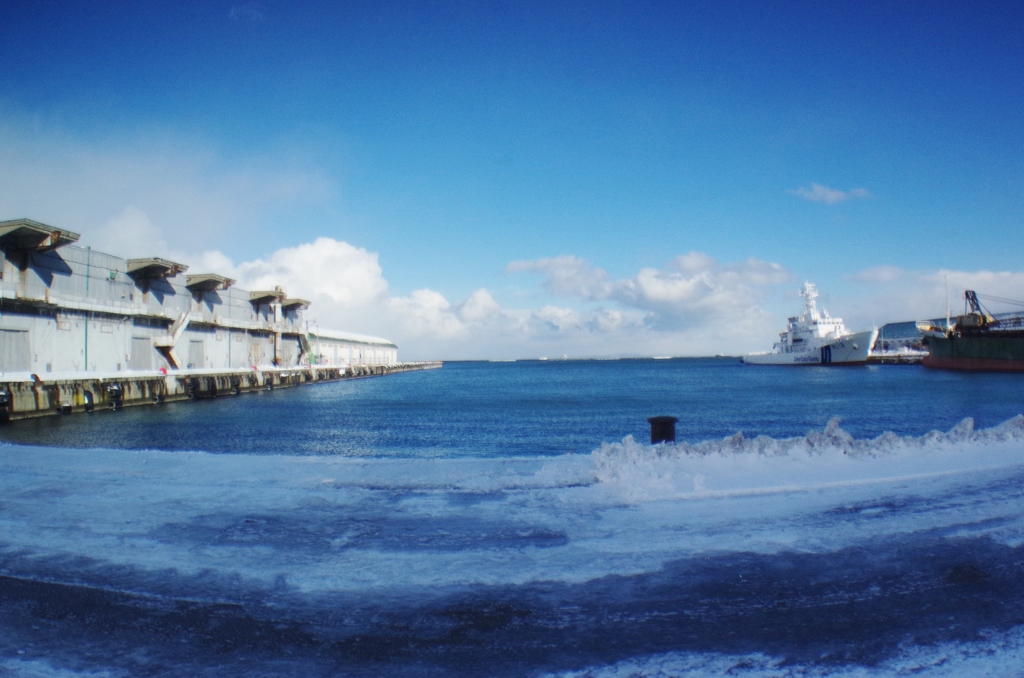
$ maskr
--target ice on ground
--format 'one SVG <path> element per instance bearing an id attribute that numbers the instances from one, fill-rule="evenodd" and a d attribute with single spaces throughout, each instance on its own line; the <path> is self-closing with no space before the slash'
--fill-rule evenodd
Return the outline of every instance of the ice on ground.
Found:
<path id="1" fill-rule="evenodd" d="M 657 568 L 666 560 L 711 551 L 835 550 L 862 539 L 945 527 L 986 534 L 1012 545 L 1023 541 L 1016 487 L 999 482 L 1024 472 L 1024 418 L 1018 417 L 994 429 L 974 431 L 969 420 L 947 433 L 907 439 L 884 435 L 872 441 L 853 441 L 834 423 L 801 439 L 779 440 L 731 438 L 692 445 L 641 445 L 630 439 L 602 446 L 591 455 L 567 455 L 559 458 L 378 460 L 262 455 L 218 455 L 195 452 L 88 450 L 0 446 L 3 547 L 26 558 L 86 557 L 112 565 L 195 573 L 210 568 L 263 582 L 285 575 L 290 584 L 304 590 L 561 580 L 578 581 Z"/>
<path id="2" fill-rule="evenodd" d="M 222 617 L 243 617 L 256 638 L 265 626 L 293 622 L 318 643 L 376 642 L 416 666 L 424 647 L 438 647 L 437 666 L 462 661 L 466 675 L 520 654 L 530 671 L 579 676 L 671 675 L 684 669 L 711 674 L 728 668 L 739 675 L 862 675 L 864 669 L 944 675 L 955 665 L 986 671 L 1020 655 L 1024 602 L 1018 586 L 1024 540 L 1024 417 L 978 431 L 968 419 L 950 431 L 912 438 L 884 435 L 868 442 L 851 439 L 836 422 L 805 437 L 785 440 L 730 438 L 693 444 L 647 446 L 630 439 L 604 445 L 590 455 L 494 459 L 374 459 L 0 446 L 0 578 L 26 598 L 53 587 L 87 600 L 100 590 L 112 620 L 124 609 L 138 611 L 156 627 L 182 606 L 210 610 L 210 623 L 175 617 L 174 624 L 197 623 L 195 634 L 215 633 Z M 1 657 L 29 670 L 29 658 Z M 874 629 L 869 620 L 890 619 Z"/>
<path id="3" fill-rule="evenodd" d="M 841 429 L 839 419 L 832 419 L 823 431 L 811 431 L 807 436 L 780 440 L 762 436 L 750 440 L 739 433 L 722 440 L 649 446 L 640 444 L 629 437 L 618 443 L 607 443 L 593 453 L 596 478 L 602 483 L 615 488 L 624 501 L 685 498 L 716 495 L 796 491 L 861 482 L 874 482 L 1015 465 L 1024 462 L 1024 416 L 1018 416 L 994 428 L 975 431 L 973 420 L 965 419 L 947 433 L 932 432 L 920 437 L 900 437 L 888 432 L 872 440 L 857 440 Z"/>
<path id="4" fill-rule="evenodd" d="M 926 676 L 933 678 L 960 678 L 966 676 L 977 678 L 1011 678 L 1024 675 L 1024 629 L 1016 628 L 1008 632 L 987 633 L 978 641 L 930 646 L 907 645 L 894 657 L 874 666 L 821 666 L 789 663 L 779 658 L 761 654 L 739 655 L 669 653 L 664 655 L 632 659 L 611 665 L 550 674 L 545 678 L 674 678 L 680 676 L 695 678 L 727 676 L 742 678 L 891 678 Z"/>

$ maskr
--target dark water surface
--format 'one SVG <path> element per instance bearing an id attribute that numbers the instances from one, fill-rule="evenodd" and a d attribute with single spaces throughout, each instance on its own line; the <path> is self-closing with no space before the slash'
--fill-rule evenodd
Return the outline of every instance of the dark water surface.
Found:
<path id="1" fill-rule="evenodd" d="M 620 440 L 628 434 L 642 441 L 649 433 L 647 417 L 663 414 L 679 416 L 677 439 L 694 442 L 743 432 L 745 436 L 796 437 L 824 427 L 829 418 L 841 417 L 844 429 L 857 438 L 871 438 L 886 432 L 919 436 L 931 430 L 947 430 L 966 417 L 973 417 L 977 428 L 993 426 L 1024 411 L 1024 378 L 1017 374 L 949 372 L 925 369 L 919 366 L 819 367 L 784 368 L 742 365 L 736 358 L 662 360 L 471 362 L 445 364 L 443 369 L 218 398 L 198 403 L 178 403 L 130 408 L 122 411 L 24 421 L 0 429 L 0 441 L 55 446 L 378 457 L 494 457 L 589 452 L 603 442 Z"/>

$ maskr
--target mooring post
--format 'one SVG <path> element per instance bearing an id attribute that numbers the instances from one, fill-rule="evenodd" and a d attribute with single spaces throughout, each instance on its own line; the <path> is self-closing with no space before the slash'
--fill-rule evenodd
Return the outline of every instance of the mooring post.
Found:
<path id="1" fill-rule="evenodd" d="M 9 421 L 11 405 L 13 399 L 10 390 L 6 388 L 0 388 L 0 424 Z"/>
<path id="2" fill-rule="evenodd" d="M 675 442 L 675 425 L 679 418 L 672 416 L 656 416 L 647 419 L 651 427 L 651 444 L 655 444 L 665 442 Z"/>
<path id="3" fill-rule="evenodd" d="M 120 385 L 116 383 L 112 383 L 107 386 L 107 397 L 111 410 L 118 410 L 122 408 L 124 399 L 124 391 Z"/>

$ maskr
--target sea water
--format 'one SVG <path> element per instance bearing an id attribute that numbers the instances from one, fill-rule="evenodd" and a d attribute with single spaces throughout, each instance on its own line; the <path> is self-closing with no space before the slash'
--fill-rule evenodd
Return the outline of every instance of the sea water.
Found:
<path id="1" fill-rule="evenodd" d="M 845 431 L 858 438 L 872 438 L 887 432 L 918 437 L 931 430 L 947 430 L 969 416 L 978 428 L 991 427 L 1024 411 L 1024 379 L 1014 374 L 949 372 L 905 365 L 794 369 L 744 365 L 734 358 L 582 361 L 453 362 L 442 369 L 318 385 L 314 388 L 284 389 L 190 403 L 129 408 L 116 413 L 37 419 L 0 429 L 0 440 L 38 445 L 205 451 L 219 453 L 326 455 L 379 458 L 544 456 L 591 452 L 603 443 L 633 435 L 638 441 L 649 435 L 648 416 L 677 415 L 677 439 L 695 442 L 736 434 L 781 438 L 801 436 L 839 416 Z"/>
<path id="2" fill-rule="evenodd" d="M 1024 379 L 1017 375 L 940 372 L 909 366 L 793 369 L 745 366 L 732 359 L 449 363 L 443 369 L 183 403 L 15 423 L 0 430 L 0 672 L 37 676 L 229 675 L 396 676 L 617 676 L 1020 675 L 1024 652 Z M 649 445 L 647 416 L 678 415 L 677 443 Z"/>

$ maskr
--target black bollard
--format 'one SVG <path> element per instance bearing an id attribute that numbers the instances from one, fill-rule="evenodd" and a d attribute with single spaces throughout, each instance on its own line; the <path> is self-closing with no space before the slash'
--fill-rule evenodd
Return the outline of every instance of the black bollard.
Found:
<path id="1" fill-rule="evenodd" d="M 668 416 L 657 416 L 647 419 L 651 427 L 651 444 L 655 444 L 663 442 L 675 442 L 675 425 L 678 420 L 678 417 Z"/>

